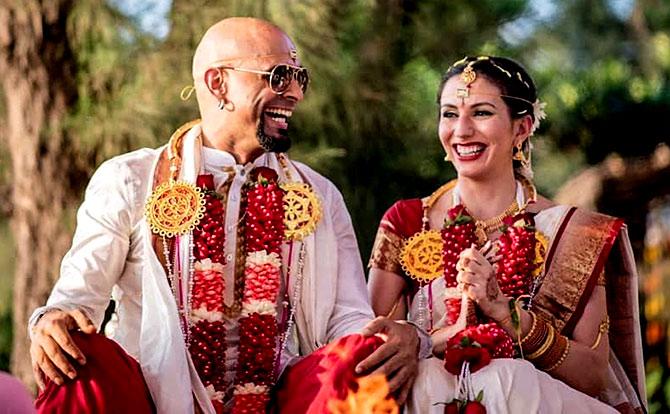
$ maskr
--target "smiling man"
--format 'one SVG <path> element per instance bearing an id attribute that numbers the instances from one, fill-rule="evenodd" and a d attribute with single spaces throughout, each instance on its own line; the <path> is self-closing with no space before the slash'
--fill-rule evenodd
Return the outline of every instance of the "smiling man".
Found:
<path id="1" fill-rule="evenodd" d="M 36 404 L 43 412 L 72 411 L 95 407 L 95 412 L 149 411 L 185 413 L 198 412 L 265 412 L 280 373 L 303 357 L 300 369 L 319 366 L 317 349 L 337 339 L 351 351 L 342 353 L 351 369 L 336 368 L 332 372 L 384 373 L 401 403 L 405 398 L 417 371 L 417 352 L 430 353 L 430 342 L 412 326 L 382 318 L 372 319 L 357 242 L 341 195 L 331 182 L 303 164 L 288 159 L 290 118 L 308 88 L 309 77 L 290 38 L 281 29 L 263 20 L 231 17 L 212 26 L 200 42 L 193 59 L 193 77 L 201 118 L 179 128 L 164 148 L 138 150 L 104 162 L 92 178 L 80 209 L 73 244 L 62 263 L 61 275 L 45 307 L 37 309 L 30 320 L 31 352 L 35 374 L 43 391 Z M 112 341 L 95 334 L 111 294 L 118 304 L 118 327 Z M 281 399 L 296 408 L 295 398 L 303 398 L 308 405 L 319 398 L 284 393 Z M 381 345 L 376 333 L 386 339 Z"/>

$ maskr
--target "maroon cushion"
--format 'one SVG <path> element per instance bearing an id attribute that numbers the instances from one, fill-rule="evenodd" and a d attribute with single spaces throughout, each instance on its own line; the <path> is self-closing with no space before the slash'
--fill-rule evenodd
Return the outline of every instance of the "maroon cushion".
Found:
<path id="1" fill-rule="evenodd" d="M 145 382 L 138 362 L 126 353 L 119 344 L 99 334 L 85 334 L 81 332 L 71 332 L 74 341 L 86 357 L 87 363 L 82 366 L 75 362 L 73 364 L 77 372 L 77 377 L 73 380 L 66 379 L 64 384 L 60 386 L 47 379 L 45 389 L 39 395 L 34 405 L 39 413 L 120 413 L 124 412 L 141 414 L 146 413 L 154 413 L 155 409 L 147 386 Z"/>

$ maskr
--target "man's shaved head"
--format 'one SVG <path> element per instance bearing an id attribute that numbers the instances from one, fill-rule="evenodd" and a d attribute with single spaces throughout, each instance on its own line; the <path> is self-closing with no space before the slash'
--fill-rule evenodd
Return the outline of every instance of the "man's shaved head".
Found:
<path id="1" fill-rule="evenodd" d="M 282 55 L 287 57 L 291 56 L 291 50 L 295 51 L 295 47 L 290 39 L 280 28 L 269 22 L 259 19 L 248 17 L 235 17 L 222 20 L 210 27 L 201 40 L 194 54 L 192 70 L 194 81 L 198 80 L 205 72 L 217 62 L 231 63 L 235 61 Z M 278 37 L 284 41 L 277 41 Z"/>
<path id="2" fill-rule="evenodd" d="M 296 106 L 303 98 L 305 84 L 300 85 L 296 77 L 295 68 L 300 65 L 295 46 L 286 33 L 272 23 L 260 19 L 244 17 L 236 17 L 222 20 L 210 27 L 204 35 L 194 54 L 192 72 L 197 100 L 200 111 L 204 144 L 234 153 L 244 163 L 265 151 L 283 152 L 289 149 L 291 143 L 288 133 L 289 121 Z M 271 87 L 268 73 L 279 65 L 283 65 L 294 71 L 284 70 L 284 79 L 286 89 L 277 94 Z"/>

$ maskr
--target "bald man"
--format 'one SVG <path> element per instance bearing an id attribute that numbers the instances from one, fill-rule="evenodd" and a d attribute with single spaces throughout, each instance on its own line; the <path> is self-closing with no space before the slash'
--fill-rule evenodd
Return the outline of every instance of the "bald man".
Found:
<path id="1" fill-rule="evenodd" d="M 43 390 L 37 407 L 47 413 L 75 401 L 111 411 L 140 410 L 181 413 L 238 411 L 264 412 L 273 385 L 285 368 L 309 354 L 292 373 L 311 372 L 318 378 L 324 351 L 357 356 L 350 369 L 334 368 L 330 372 L 385 373 L 400 402 L 404 401 L 417 370 L 417 356 L 430 354 L 430 341 L 412 326 L 380 318 L 373 320 L 354 232 L 340 192 L 324 177 L 285 155 L 291 144 L 288 132 L 291 116 L 307 89 L 309 78 L 292 41 L 281 29 L 265 21 L 249 18 L 230 18 L 213 25 L 202 38 L 193 58 L 193 81 L 201 118 L 178 129 L 166 145 L 157 149 L 141 149 L 104 162 L 91 179 L 77 217 L 77 227 L 71 248 L 63 260 L 61 274 L 45 306 L 36 310 L 30 320 L 31 352 L 36 379 Z M 275 251 L 264 226 L 249 224 L 249 202 L 241 202 L 251 185 L 266 187 L 274 181 L 301 191 L 283 189 L 283 195 L 306 205 L 294 229 L 299 237 L 281 238 Z M 159 222 L 150 213 L 172 179 L 196 185 L 209 195 L 204 215 L 215 221 L 167 234 L 156 229 L 176 224 Z M 118 325 L 112 341 L 93 333 L 99 329 L 110 295 L 117 303 Z M 264 267 L 278 269 L 277 289 L 267 280 L 259 285 L 246 282 Z M 312 393 L 301 405 L 282 394 L 294 411 L 307 410 L 312 401 L 326 401 Z M 260 238 L 267 248 L 260 257 L 248 253 L 252 245 L 244 240 Z M 339 338 L 343 347 L 358 347 L 356 352 L 344 352 L 337 347 L 313 352 Z M 369 338 L 378 333 L 387 340 L 382 345 Z M 287 378 L 284 386 L 303 389 Z M 135 384 L 118 389 L 119 381 Z M 211 231 L 219 240 L 202 236 Z M 260 367 L 270 354 L 269 366 Z M 175 193 L 163 193 L 176 200 Z M 267 195 L 260 203 L 269 203 Z"/>

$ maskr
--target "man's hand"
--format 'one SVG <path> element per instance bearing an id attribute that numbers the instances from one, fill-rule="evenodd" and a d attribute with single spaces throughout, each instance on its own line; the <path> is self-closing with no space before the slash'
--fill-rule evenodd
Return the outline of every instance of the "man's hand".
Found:
<path id="1" fill-rule="evenodd" d="M 34 376 L 40 389 L 44 389 L 44 375 L 60 386 L 63 382 L 63 374 L 72 379 L 76 377 L 76 371 L 69 361 L 67 355 L 73 358 L 83 365 L 87 362 L 80 349 L 74 343 L 69 333 L 70 330 L 78 329 L 88 334 L 96 332 L 96 328 L 87 316 L 80 310 L 67 311 L 51 310 L 44 314 L 32 329 L 30 351 Z"/>
<path id="2" fill-rule="evenodd" d="M 397 322 L 384 317 L 377 317 L 363 328 L 362 335 L 369 336 L 380 334 L 386 337 L 386 342 L 382 345 L 378 349 L 357 365 L 356 372 L 360 374 L 384 374 L 388 380 L 391 394 L 397 391 L 397 402 L 401 406 L 405 401 L 418 372 L 418 362 L 419 340 L 415 327 L 411 325 Z"/>

